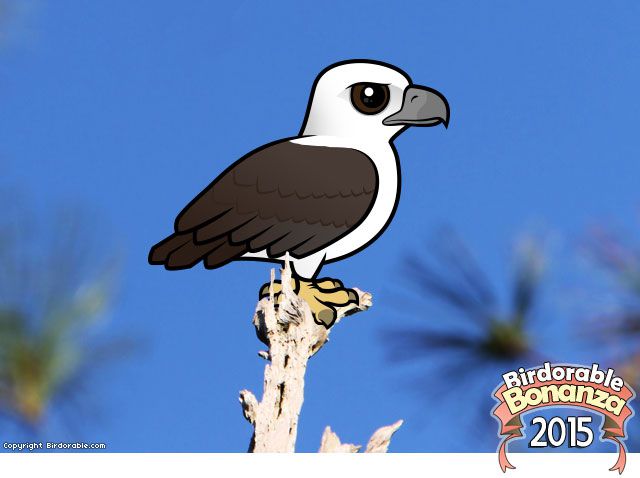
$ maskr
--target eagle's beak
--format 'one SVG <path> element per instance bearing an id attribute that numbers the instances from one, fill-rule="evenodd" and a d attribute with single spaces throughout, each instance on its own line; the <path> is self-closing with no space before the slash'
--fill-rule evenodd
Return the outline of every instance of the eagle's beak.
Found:
<path id="1" fill-rule="evenodd" d="M 416 85 L 411 85 L 405 89 L 402 108 L 396 113 L 391 115 L 383 120 L 383 124 L 388 126 L 399 125 L 424 126 L 434 126 L 441 123 L 447 128 L 449 121 L 449 106 L 447 100 L 442 94 L 435 90 L 430 88 Z"/>

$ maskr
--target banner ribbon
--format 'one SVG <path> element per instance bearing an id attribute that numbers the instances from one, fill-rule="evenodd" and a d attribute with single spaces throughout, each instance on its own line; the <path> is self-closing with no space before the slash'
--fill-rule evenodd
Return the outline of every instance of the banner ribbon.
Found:
<path id="1" fill-rule="evenodd" d="M 619 404 L 615 399 L 621 399 L 626 402 L 617 414 L 589 402 L 586 392 L 582 394 L 582 401 L 569 401 L 566 394 L 554 398 L 550 393 L 545 400 L 535 405 L 527 404 L 526 408 L 512 414 L 504 395 L 508 388 L 504 383 L 494 392 L 494 396 L 499 403 L 492 412 L 500 424 L 499 434 L 503 437 L 498 449 L 498 459 L 501 470 L 505 473 L 507 469 L 516 469 L 507 459 L 507 444 L 511 439 L 523 437 L 523 430 L 522 415 L 536 409 L 552 407 L 577 407 L 584 408 L 604 416 L 602 427 L 602 438 L 616 443 L 618 450 L 618 459 L 609 471 L 617 471 L 620 475 L 626 466 L 626 449 L 622 440 L 626 439 L 625 430 L 625 421 L 633 415 L 633 411 L 629 406 L 629 402 L 635 395 L 632 389 L 625 383 L 619 392 L 615 392 L 610 388 L 590 382 L 582 382 L 574 380 L 552 380 L 541 382 L 536 377 L 533 383 L 519 387 L 524 395 L 528 389 L 556 385 L 559 389 L 570 390 L 566 387 L 559 388 L 568 385 L 583 386 L 615 395 L 613 402 Z"/>

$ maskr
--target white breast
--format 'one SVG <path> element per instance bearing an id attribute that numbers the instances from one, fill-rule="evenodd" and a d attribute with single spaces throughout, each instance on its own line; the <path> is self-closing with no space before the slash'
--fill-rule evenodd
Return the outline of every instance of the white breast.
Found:
<path id="1" fill-rule="evenodd" d="M 336 147 L 345 147 L 360 150 L 369 156 L 377 168 L 379 185 L 376 199 L 372 209 L 364 221 L 354 230 L 325 249 L 323 253 L 325 260 L 335 260 L 350 254 L 371 242 L 387 224 L 395 206 L 399 187 L 399 174 L 395 154 L 390 144 L 386 142 L 373 143 L 369 141 L 364 144 L 356 144 L 352 139 L 348 140 L 333 137 L 321 136 L 312 136 L 294 140 L 292 141 L 301 144 Z"/>

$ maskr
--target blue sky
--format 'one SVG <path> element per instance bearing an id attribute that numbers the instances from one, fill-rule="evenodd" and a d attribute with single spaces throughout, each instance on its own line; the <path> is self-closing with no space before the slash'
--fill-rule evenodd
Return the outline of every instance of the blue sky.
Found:
<path id="1" fill-rule="evenodd" d="M 253 147 L 298 132 L 314 76 L 329 63 L 350 58 L 371 58 L 393 63 L 410 74 L 414 82 L 436 88 L 448 97 L 451 107 L 451 127 L 409 130 L 396 141 L 403 169 L 403 191 L 397 216 L 385 235 L 360 255 L 326 267 L 323 272 L 374 293 L 375 308 L 341 323 L 328 346 L 311 363 L 299 435 L 299 450 L 316 450 L 324 426 L 329 425 L 346 441 L 362 443 L 376 427 L 404 418 L 406 423 L 393 442 L 394 451 L 494 451 L 497 440 L 472 437 L 462 443 L 454 428 L 440 434 L 433 431 L 445 422 L 441 406 L 407 391 L 405 380 L 421 370 L 419 362 L 401 370 L 388 362 L 380 334 L 396 321 L 447 320 L 447 314 L 411 318 L 395 312 L 390 291 L 398 283 L 398 260 L 408 251 L 419 251 L 425 237 L 442 223 L 451 224 L 468 242 L 498 287 L 507 283 L 511 242 L 527 224 L 545 224 L 565 244 L 573 242 L 592 221 L 603 220 L 631 228 L 637 223 L 640 200 L 637 126 L 640 114 L 640 68 L 637 2 L 461 2 L 380 2 L 369 0 L 342 2 L 168 2 L 31 2 L 31 8 L 15 20 L 22 25 L 0 52 L 0 167 L 3 184 L 23 188 L 43 215 L 55 205 L 80 204 L 105 223 L 123 254 L 122 276 L 107 333 L 142 336 L 146 347 L 133 357 L 101 372 L 95 399 L 102 413 L 82 426 L 84 438 L 108 443 L 110 451 L 245 451 L 251 430 L 241 413 L 236 393 L 244 387 L 260 392 L 263 363 L 255 354 L 261 348 L 250 322 L 259 286 L 268 279 L 268 264 L 236 263 L 217 271 L 170 272 L 147 265 L 148 248 L 170 231 L 175 214 L 225 167 Z M 590 360 L 582 345 L 573 341 L 567 317 L 549 305 L 545 317 L 549 342 L 561 361 Z M 558 271 L 550 286 L 556 293 L 574 276 Z M 69 432 L 53 427 L 43 432 L 54 439 Z"/>

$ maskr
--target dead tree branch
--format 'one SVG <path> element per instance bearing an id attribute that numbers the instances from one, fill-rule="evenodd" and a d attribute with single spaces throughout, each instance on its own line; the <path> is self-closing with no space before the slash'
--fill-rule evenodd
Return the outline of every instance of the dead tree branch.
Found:
<path id="1" fill-rule="evenodd" d="M 382 427 L 375 431 L 368 443 L 365 449 L 365 453 L 386 453 L 390 444 L 391 438 L 395 432 L 399 429 L 403 423 L 402 419 L 391 425 Z M 346 444 L 342 444 L 338 436 L 327 426 L 323 434 L 319 451 L 321 453 L 355 453 L 359 451 L 361 447 L 360 445 Z"/>
<path id="2" fill-rule="evenodd" d="M 273 286 L 276 272 L 271 272 L 271 286 L 270 297 L 262 300 L 258 303 L 253 321 L 258 335 L 270 350 L 259 352 L 259 356 L 270 362 L 265 366 L 263 395 L 260 401 L 248 390 L 241 390 L 240 398 L 245 418 L 254 426 L 254 432 L 249 449 L 252 452 L 295 452 L 298 421 L 304 398 L 304 380 L 308 361 L 327 341 L 330 332 L 343 317 L 368 309 L 372 305 L 371 294 L 355 289 L 359 297 L 359 305 L 351 305 L 339 310 L 336 322 L 330 330 L 316 323 L 307 304 L 293 292 L 291 285 L 291 271 L 288 261 L 281 273 L 282 293 L 277 308 L 274 301 Z M 366 452 L 386 452 L 391 436 L 401 426 L 402 420 L 393 425 L 379 429 L 373 436 L 366 448 Z M 321 452 L 356 452 L 360 447 L 341 443 L 338 437 L 327 427 L 322 438 Z"/>

